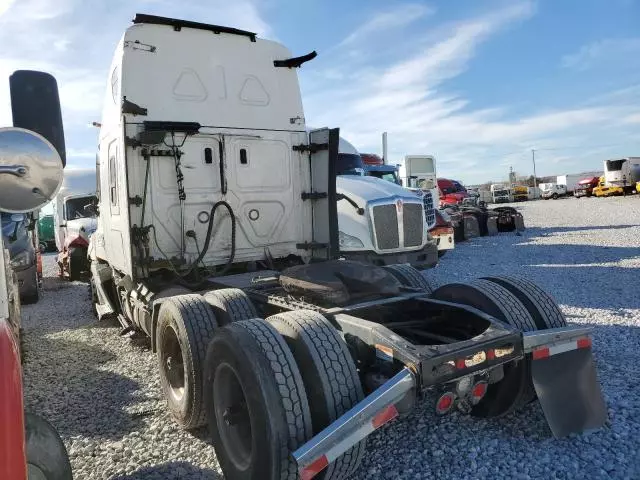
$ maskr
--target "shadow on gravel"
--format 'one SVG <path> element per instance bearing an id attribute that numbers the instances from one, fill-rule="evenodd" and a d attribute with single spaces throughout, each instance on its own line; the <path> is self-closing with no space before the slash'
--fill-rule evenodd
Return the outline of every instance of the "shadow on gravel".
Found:
<path id="1" fill-rule="evenodd" d="M 618 230 L 630 228 L 635 228 L 640 226 L 639 224 L 626 224 L 622 225 L 600 225 L 598 226 L 594 225 L 563 227 L 528 227 L 527 231 L 529 235 L 536 236 L 553 233 L 562 233 L 582 231 L 603 230 Z"/>
<path id="2" fill-rule="evenodd" d="M 118 475 L 110 478 L 113 480 L 153 480 L 188 479 L 221 479 L 222 477 L 219 473 L 214 470 L 208 469 L 203 469 L 192 465 L 186 462 L 169 462 L 149 467 L 144 467 L 137 471 L 129 475 Z"/>
<path id="3" fill-rule="evenodd" d="M 135 393 L 141 388 L 137 382 L 118 374 L 101 369 L 102 365 L 115 359 L 113 354 L 97 347 L 78 341 L 71 341 L 26 333 L 29 346 L 24 367 L 25 375 L 25 398 L 28 406 L 52 422 L 64 437 L 77 436 L 110 439 L 118 439 L 131 432 L 140 428 L 143 415 L 132 415 L 126 411 L 126 407 L 139 403 Z M 64 373 L 73 372 L 72 376 Z"/>

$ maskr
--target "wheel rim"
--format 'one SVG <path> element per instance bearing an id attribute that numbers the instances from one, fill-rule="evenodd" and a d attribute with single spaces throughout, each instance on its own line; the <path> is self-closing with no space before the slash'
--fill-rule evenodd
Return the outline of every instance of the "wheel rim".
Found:
<path id="1" fill-rule="evenodd" d="M 184 363 L 181 349 L 177 333 L 172 326 L 167 326 L 162 336 L 161 353 L 162 368 L 169 385 L 169 389 L 172 396 L 176 401 L 180 401 L 184 395 L 185 387 L 185 378 Z"/>
<path id="2" fill-rule="evenodd" d="M 238 377 L 235 371 L 229 364 L 223 363 L 218 366 L 215 373 L 213 385 L 213 397 L 216 420 L 218 431 L 227 454 L 238 470 L 246 470 L 252 461 L 253 441 L 250 415 L 245 395 Z"/>

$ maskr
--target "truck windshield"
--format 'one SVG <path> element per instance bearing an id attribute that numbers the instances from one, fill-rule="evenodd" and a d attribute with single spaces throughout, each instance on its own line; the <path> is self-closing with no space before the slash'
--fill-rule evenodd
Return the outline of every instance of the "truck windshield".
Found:
<path id="1" fill-rule="evenodd" d="M 84 207 L 88 205 L 97 201 L 95 196 L 86 197 L 74 198 L 70 199 L 65 202 L 66 218 L 68 220 L 83 218 L 90 218 L 94 216 L 86 211 Z"/>
<path id="2" fill-rule="evenodd" d="M 352 154 L 338 153 L 338 159 L 336 169 L 337 175 L 355 175 L 362 176 L 364 172 L 362 158 L 357 154 Z"/>
<path id="3" fill-rule="evenodd" d="M 494 193 L 495 196 L 508 196 L 508 191 L 506 190 L 495 190 Z"/>
<path id="4" fill-rule="evenodd" d="M 396 172 L 384 172 L 374 171 L 370 171 L 366 174 L 369 176 L 372 176 L 395 184 L 399 184 L 398 179 L 395 173 Z"/>
<path id="5" fill-rule="evenodd" d="M 608 160 L 607 162 L 606 160 L 607 171 L 618 171 L 622 170 L 623 162 L 624 164 L 625 160 Z"/>

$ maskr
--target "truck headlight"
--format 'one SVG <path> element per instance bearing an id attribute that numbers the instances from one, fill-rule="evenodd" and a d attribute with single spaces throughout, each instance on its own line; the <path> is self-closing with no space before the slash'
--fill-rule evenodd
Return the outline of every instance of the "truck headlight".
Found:
<path id="1" fill-rule="evenodd" d="M 29 251 L 23 251 L 13 257 L 10 261 L 12 268 L 19 269 L 27 267 L 31 265 L 32 261 L 31 256 Z"/>
<path id="2" fill-rule="evenodd" d="M 341 231 L 339 231 L 339 245 L 341 249 L 358 248 L 363 248 L 364 246 L 362 241 L 356 237 L 348 235 Z"/>

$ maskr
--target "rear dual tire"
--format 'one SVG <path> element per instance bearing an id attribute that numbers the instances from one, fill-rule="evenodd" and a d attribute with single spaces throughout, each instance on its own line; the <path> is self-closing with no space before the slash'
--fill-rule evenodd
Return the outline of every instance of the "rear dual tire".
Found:
<path id="1" fill-rule="evenodd" d="M 557 327 L 567 325 L 564 316 L 551 296 L 535 284 L 523 278 L 513 276 L 481 278 L 464 284 L 448 284 L 438 289 L 432 294 L 432 298 L 472 306 L 524 332 Z M 481 417 L 493 417 L 505 415 L 535 399 L 535 391 L 532 384 L 529 360 L 525 359 L 518 362 L 512 362 L 504 366 L 504 377 L 500 382 L 490 385 L 485 396 L 472 410 L 472 414 Z"/>

